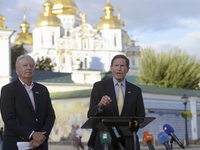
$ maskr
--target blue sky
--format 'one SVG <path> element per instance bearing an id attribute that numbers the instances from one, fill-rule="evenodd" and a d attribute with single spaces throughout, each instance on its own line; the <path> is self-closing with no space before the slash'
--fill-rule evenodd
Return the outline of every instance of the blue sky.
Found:
<path id="1" fill-rule="evenodd" d="M 166 52 L 175 47 L 179 47 L 183 51 L 187 51 L 191 56 L 195 55 L 200 59 L 200 10 L 199 12 L 200 0 L 132 0 L 110 0 L 111 5 L 115 8 L 114 15 L 117 16 L 117 8 L 120 7 L 121 8 L 120 15 L 121 13 L 121 18 L 125 23 L 124 30 L 126 30 L 131 38 L 132 39 L 138 41 L 135 43 L 143 48 L 147 47 L 151 47 L 159 53 L 162 51 Z M 9 28 L 17 30 L 15 34 L 12 36 L 12 40 L 16 37 L 17 33 L 21 32 L 19 26 L 23 19 L 23 9 L 25 6 L 28 10 L 26 11 L 27 21 L 30 25 L 29 32 L 31 32 L 34 27 L 36 22 L 39 17 L 39 14 L 43 13 L 42 5 L 46 0 L 1 0 L 2 4 L 0 4 L 0 12 L 6 19 L 3 24 Z M 74 0 L 78 7 L 81 12 L 87 14 L 87 23 L 93 24 L 94 19 L 96 23 L 96 26 L 99 21 L 101 17 L 104 16 L 103 8 L 106 4 L 108 0 Z"/>

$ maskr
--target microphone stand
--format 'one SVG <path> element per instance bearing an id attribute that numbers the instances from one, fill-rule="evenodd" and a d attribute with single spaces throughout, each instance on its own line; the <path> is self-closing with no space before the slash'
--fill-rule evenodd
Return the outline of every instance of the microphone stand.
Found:
<path id="1" fill-rule="evenodd" d="M 173 150 L 173 138 L 171 138 L 170 141 L 171 146 L 172 150 Z"/>
<path id="2" fill-rule="evenodd" d="M 104 143 L 104 150 L 109 150 L 109 147 L 108 143 Z"/>
<path id="3" fill-rule="evenodd" d="M 134 130 L 133 135 L 133 142 L 134 148 L 133 146 L 134 150 L 137 150 L 137 134 Z"/>

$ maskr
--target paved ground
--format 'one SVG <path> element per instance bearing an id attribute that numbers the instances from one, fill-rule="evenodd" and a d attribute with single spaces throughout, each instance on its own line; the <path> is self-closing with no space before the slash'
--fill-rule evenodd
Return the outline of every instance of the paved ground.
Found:
<path id="1" fill-rule="evenodd" d="M 49 150 L 73 150 L 73 147 L 68 145 L 55 145 L 49 144 Z"/>
<path id="2" fill-rule="evenodd" d="M 49 144 L 49 150 L 73 150 L 73 147 L 69 145 L 65 145 L 53 144 Z M 186 150 L 200 150 L 200 145 L 197 146 L 195 145 L 196 146 L 192 145 L 188 148 L 183 149 Z M 155 150 L 165 150 L 167 149 L 163 146 L 159 146 L 155 147 Z M 172 149 L 174 150 L 183 150 L 182 148 L 176 147 L 174 148 Z M 149 150 L 148 147 L 141 147 L 141 150 Z M 89 147 L 85 146 L 85 150 L 88 150 L 88 148 Z M 79 149 L 81 150 L 81 148 Z"/>

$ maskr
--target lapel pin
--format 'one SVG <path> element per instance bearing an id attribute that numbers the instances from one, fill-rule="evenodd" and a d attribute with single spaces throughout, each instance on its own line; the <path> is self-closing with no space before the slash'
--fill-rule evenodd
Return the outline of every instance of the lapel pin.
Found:
<path id="1" fill-rule="evenodd" d="M 34 92 L 37 94 L 39 94 L 39 92 Z"/>
<path id="2" fill-rule="evenodd" d="M 131 93 L 129 90 L 128 93 Z"/>

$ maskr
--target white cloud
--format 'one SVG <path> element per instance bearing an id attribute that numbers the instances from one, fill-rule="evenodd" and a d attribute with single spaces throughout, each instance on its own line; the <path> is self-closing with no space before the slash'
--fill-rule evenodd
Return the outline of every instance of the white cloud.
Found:
<path id="1" fill-rule="evenodd" d="M 161 53 L 161 51 L 167 52 L 176 47 L 180 48 L 183 51 L 187 51 L 191 56 L 196 55 L 197 58 L 200 58 L 200 32 L 191 32 L 193 33 L 189 33 L 182 38 L 177 41 L 174 42 L 169 40 L 167 41 L 159 41 L 147 44 L 139 44 L 142 48 L 149 47 L 154 48 L 157 53 Z"/>
<path id="2" fill-rule="evenodd" d="M 199 20 L 191 19 L 180 19 L 179 22 L 180 26 L 188 28 L 194 28 L 198 26 L 200 26 L 200 24 Z"/>
<path id="3" fill-rule="evenodd" d="M 195 55 L 200 58 L 200 32 L 191 32 L 193 33 L 189 33 L 184 37 L 175 43 L 178 45 L 180 45 L 179 47 L 184 50 L 186 50 L 193 55 Z"/>

